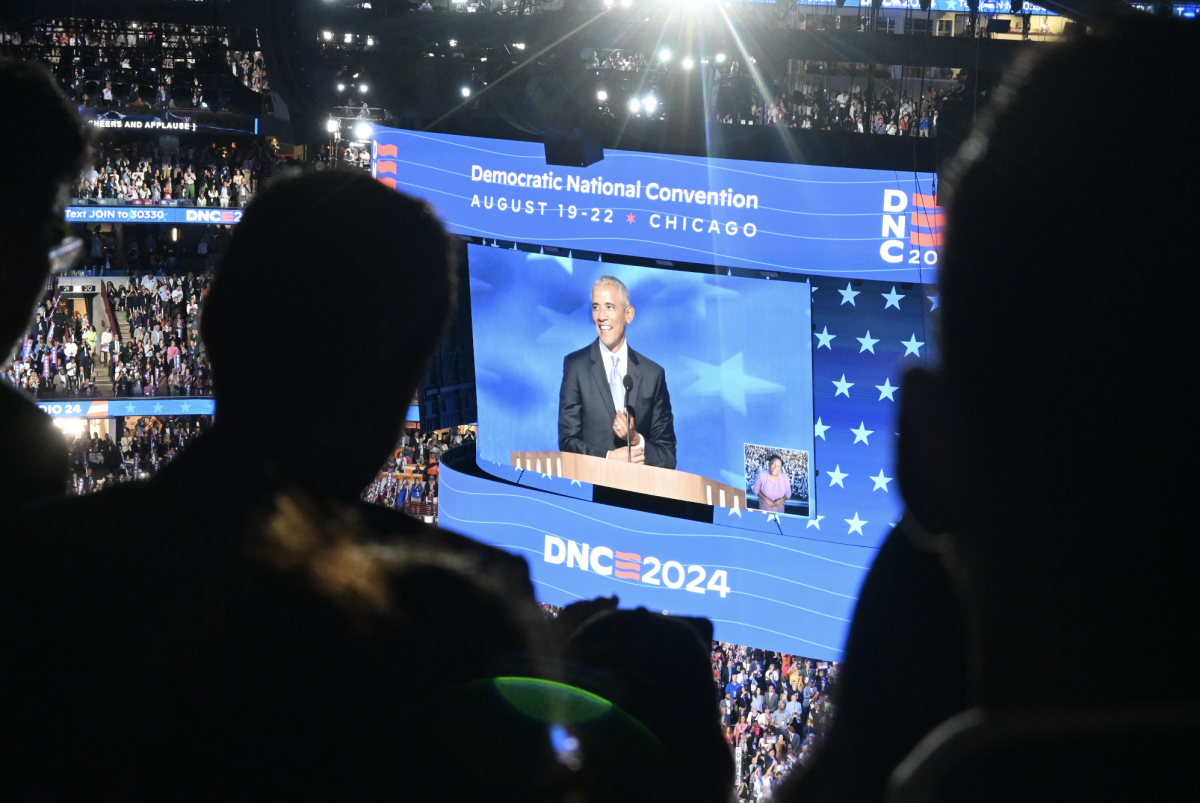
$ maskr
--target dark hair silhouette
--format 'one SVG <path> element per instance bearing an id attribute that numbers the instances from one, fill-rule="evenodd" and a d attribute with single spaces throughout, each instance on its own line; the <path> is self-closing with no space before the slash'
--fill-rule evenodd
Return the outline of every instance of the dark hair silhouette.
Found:
<path id="1" fill-rule="evenodd" d="M 313 171 L 279 178 L 259 193 L 244 214 L 217 269 L 201 320 L 201 334 L 208 348 L 220 421 L 216 429 L 267 434 L 245 440 L 258 446 L 292 481 L 350 503 L 367 485 L 394 446 L 425 363 L 444 330 L 456 297 L 456 279 L 450 263 L 450 240 L 427 204 L 394 191 L 358 171 Z M 262 378 L 264 359 L 277 377 L 312 377 L 305 387 L 306 405 L 278 405 L 280 387 Z M 302 447 L 291 434 L 306 426 L 314 408 L 336 422 Z M 286 315 L 304 321 L 287 339 L 280 339 L 280 325 Z M 364 292 L 327 291 L 330 277 Z M 351 384 L 325 381 L 334 366 L 340 374 L 356 378 Z M 264 297 L 273 314 L 263 314 Z"/>

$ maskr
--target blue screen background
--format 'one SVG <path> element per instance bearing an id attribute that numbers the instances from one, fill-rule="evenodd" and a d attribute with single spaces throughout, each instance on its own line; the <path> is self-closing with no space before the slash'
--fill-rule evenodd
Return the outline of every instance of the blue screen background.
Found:
<path id="1" fill-rule="evenodd" d="M 558 450 L 558 403 L 564 357 L 597 339 L 590 311 L 590 294 L 593 281 L 606 274 L 618 276 L 629 288 L 636 316 L 626 331 L 630 347 L 664 367 L 673 408 L 679 469 L 744 488 L 744 445 L 749 442 L 812 452 L 814 435 L 810 290 L 809 284 L 711 275 L 580 260 L 471 244 L 469 254 L 479 425 L 479 457 L 508 466 L 511 451 Z"/>

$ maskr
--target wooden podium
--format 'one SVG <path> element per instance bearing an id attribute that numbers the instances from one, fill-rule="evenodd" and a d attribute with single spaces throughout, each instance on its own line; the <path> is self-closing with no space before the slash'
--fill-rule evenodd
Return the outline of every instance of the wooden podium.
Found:
<path id="1" fill-rule="evenodd" d="M 510 453 L 512 466 L 530 471 L 640 493 L 695 503 L 742 509 L 746 506 L 745 491 L 702 476 L 663 468 L 573 453 L 553 451 L 519 452 L 514 451 Z"/>

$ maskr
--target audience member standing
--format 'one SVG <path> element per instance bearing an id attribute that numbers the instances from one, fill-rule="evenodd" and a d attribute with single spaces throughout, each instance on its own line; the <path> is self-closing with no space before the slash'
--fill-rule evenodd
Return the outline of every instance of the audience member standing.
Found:
<path id="1" fill-rule="evenodd" d="M 62 190 L 77 177 L 86 153 L 87 134 L 74 110 L 68 105 L 52 76 L 39 65 L 0 60 L 0 95 L 39 123 L 38 158 L 13 159 L 0 174 L 0 350 L 7 359 L 30 319 L 51 267 L 47 254 L 61 242 Z M 0 507 L 10 514 L 15 505 L 64 492 L 67 479 L 66 451 L 63 439 L 50 420 L 27 397 L 6 383 L 0 383 L 0 478 Z M 19 153 L 28 150 L 27 136 L 19 127 L 7 126 L 0 130 L 0 152 Z"/>

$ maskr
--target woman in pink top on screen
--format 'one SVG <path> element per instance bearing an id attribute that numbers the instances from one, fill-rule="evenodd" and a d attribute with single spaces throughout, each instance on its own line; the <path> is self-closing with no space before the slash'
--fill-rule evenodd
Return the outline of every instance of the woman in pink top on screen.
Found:
<path id="1" fill-rule="evenodd" d="M 790 479 L 782 470 L 782 459 L 777 455 L 770 455 L 767 460 L 767 468 L 759 472 L 753 486 L 753 493 L 759 498 L 759 510 L 770 513 L 782 513 L 786 502 L 792 495 Z"/>

